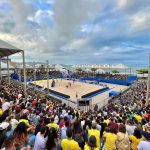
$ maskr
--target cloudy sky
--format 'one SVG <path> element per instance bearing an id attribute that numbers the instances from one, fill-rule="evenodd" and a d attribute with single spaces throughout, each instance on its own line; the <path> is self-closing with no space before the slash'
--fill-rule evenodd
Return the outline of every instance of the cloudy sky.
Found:
<path id="1" fill-rule="evenodd" d="M 0 39 L 1 39 L 10 43 L 17 47 L 25 50 L 26 60 L 29 61 L 35 60 L 36 61 L 44 61 L 48 59 L 50 63 L 73 64 L 113 64 L 122 63 L 129 66 L 146 65 L 148 64 L 148 54 L 150 51 L 150 0 L 0 0 Z"/>

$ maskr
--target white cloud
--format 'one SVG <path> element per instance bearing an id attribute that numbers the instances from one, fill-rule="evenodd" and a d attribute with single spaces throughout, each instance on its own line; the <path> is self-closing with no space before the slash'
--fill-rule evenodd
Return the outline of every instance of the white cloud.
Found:
<path id="1" fill-rule="evenodd" d="M 53 14 L 54 13 L 50 10 L 38 10 L 36 11 L 34 16 L 29 16 L 27 19 L 30 21 L 38 23 L 39 25 L 43 25 L 45 21 L 45 19 L 49 19 L 52 20 Z"/>
<path id="2" fill-rule="evenodd" d="M 103 55 L 103 53 L 101 52 L 96 52 L 92 55 L 99 56 Z"/>
<path id="3" fill-rule="evenodd" d="M 0 39 L 1 39 L 8 42 L 16 47 L 21 48 L 19 49 L 29 50 L 33 48 L 31 47 L 34 47 L 36 45 L 35 41 L 30 40 L 30 42 L 28 39 L 24 39 L 26 38 L 22 36 L 18 36 L 7 33 L 4 33 L 0 32 Z M 30 49 L 28 48 L 27 47 L 26 45 L 28 45 L 28 47 L 30 47 Z"/>
<path id="4" fill-rule="evenodd" d="M 71 43 L 66 46 L 65 45 L 66 49 L 73 49 L 78 50 L 78 49 L 82 50 L 80 49 L 85 49 L 85 46 L 86 48 L 89 43 L 89 39 L 84 39 L 86 38 L 82 39 L 77 39 L 72 41 Z"/>
<path id="5" fill-rule="evenodd" d="M 132 31 L 137 32 L 142 31 L 146 31 L 144 30 L 150 29 L 150 9 L 145 9 L 147 10 L 143 10 L 135 14 L 136 15 L 131 16 L 130 21 Z"/>
<path id="6" fill-rule="evenodd" d="M 36 0 L 7 0 L 11 6 L 9 11 L 5 12 L 0 9 L 0 38 L 9 42 L 15 46 L 27 50 L 27 56 L 30 55 L 36 57 L 37 55 L 37 59 L 54 59 L 58 58 L 59 60 L 63 62 L 68 60 L 73 61 L 78 61 L 81 59 L 84 61 L 96 61 L 96 59 L 92 60 L 89 59 L 93 54 L 99 63 L 99 61 L 97 56 L 106 61 L 105 58 L 119 57 L 123 58 L 125 56 L 120 54 L 127 52 L 126 55 L 130 55 L 130 49 L 132 51 L 136 49 L 121 44 L 122 42 L 131 43 L 131 45 L 136 45 L 140 41 L 145 42 L 145 40 L 139 40 L 148 35 L 150 28 L 150 9 L 149 11 L 150 6 L 147 1 L 137 0 L 119 0 L 115 1 L 105 0 L 43 0 L 38 1 L 38 6 Z M 148 45 L 144 43 L 141 48 L 142 50 Z M 141 31 L 145 32 L 146 34 L 141 35 Z M 134 35 L 134 39 L 132 38 Z"/>

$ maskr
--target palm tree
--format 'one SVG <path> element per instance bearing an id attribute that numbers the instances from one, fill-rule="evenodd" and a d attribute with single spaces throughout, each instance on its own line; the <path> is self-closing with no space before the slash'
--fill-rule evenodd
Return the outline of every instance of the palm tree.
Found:
<path id="1" fill-rule="evenodd" d="M 148 74 L 148 69 L 139 69 L 141 70 L 136 70 L 138 74 L 143 74 L 143 78 L 144 76 L 144 74 Z"/>
<path id="2" fill-rule="evenodd" d="M 82 69 L 82 68 L 76 68 L 76 70 L 80 75 L 83 70 Z"/>
<path id="3" fill-rule="evenodd" d="M 97 69 L 98 68 L 91 68 L 91 70 L 93 73 L 93 78 L 95 73 Z"/>
<path id="4" fill-rule="evenodd" d="M 119 71 L 117 70 L 112 70 L 111 72 L 114 74 L 119 73 Z"/>

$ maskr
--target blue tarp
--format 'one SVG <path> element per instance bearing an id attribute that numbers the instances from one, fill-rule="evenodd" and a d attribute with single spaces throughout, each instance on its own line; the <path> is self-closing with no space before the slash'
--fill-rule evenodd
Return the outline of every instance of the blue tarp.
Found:
<path id="1" fill-rule="evenodd" d="M 110 92 L 109 93 L 109 97 L 116 96 L 120 94 L 121 93 L 116 91 L 112 91 Z"/>

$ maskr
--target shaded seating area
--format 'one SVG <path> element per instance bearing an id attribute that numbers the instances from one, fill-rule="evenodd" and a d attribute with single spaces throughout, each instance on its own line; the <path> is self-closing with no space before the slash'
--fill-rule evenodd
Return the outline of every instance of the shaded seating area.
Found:
<path id="1" fill-rule="evenodd" d="M 121 93 L 116 91 L 112 91 L 110 92 L 109 93 L 109 97 L 117 96 L 121 94 Z"/>

